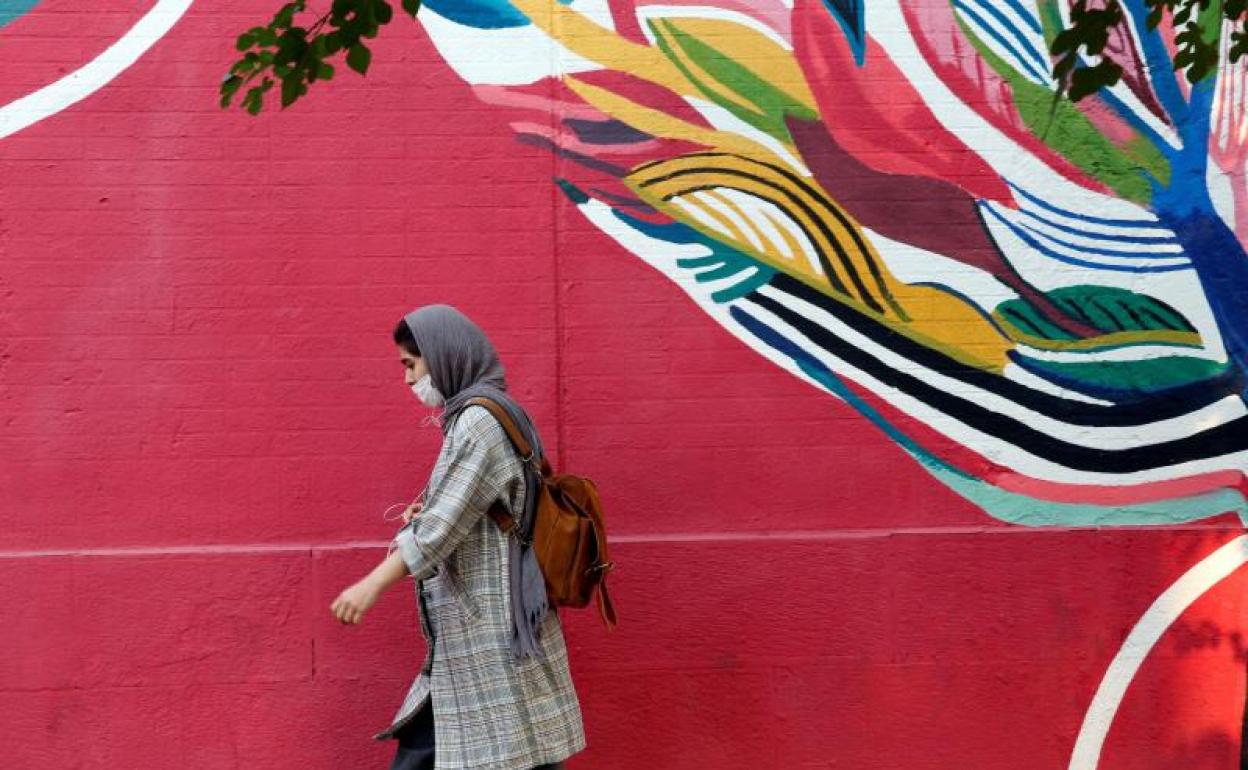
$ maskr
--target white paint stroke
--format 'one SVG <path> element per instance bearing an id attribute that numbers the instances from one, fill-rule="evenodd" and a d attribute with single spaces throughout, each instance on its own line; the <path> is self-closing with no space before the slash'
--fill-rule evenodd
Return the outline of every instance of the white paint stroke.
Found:
<path id="1" fill-rule="evenodd" d="M 126 34 L 82 67 L 38 90 L 0 107 L 0 139 L 16 133 L 69 107 L 100 89 L 131 66 L 159 40 L 164 37 L 188 10 L 194 0 L 159 0 Z"/>
<path id="2" fill-rule="evenodd" d="M 1072 753 L 1069 770 L 1097 770 L 1105 740 L 1126 692 L 1143 662 L 1170 626 L 1198 599 L 1248 561 L 1248 535 L 1242 535 L 1230 541 L 1196 564 L 1159 596 L 1135 625 L 1109 666 L 1086 713 Z"/>

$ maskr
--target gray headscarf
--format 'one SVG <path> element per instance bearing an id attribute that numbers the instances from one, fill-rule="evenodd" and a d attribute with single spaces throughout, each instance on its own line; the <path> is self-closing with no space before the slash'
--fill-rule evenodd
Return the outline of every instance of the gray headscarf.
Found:
<path id="1" fill-rule="evenodd" d="M 455 308 L 444 305 L 432 305 L 420 308 L 406 315 L 404 319 L 428 368 L 433 384 L 446 398 L 443 416 L 443 430 L 449 431 L 456 418 L 473 398 L 486 397 L 502 405 L 533 448 L 536 461 L 524 465 L 526 493 L 523 509 L 517 518 L 517 537 L 509 535 L 510 563 L 509 585 L 512 610 L 512 651 L 517 661 L 529 656 L 541 657 L 540 628 L 549 608 L 544 579 L 533 549 L 521 543 L 531 541 L 540 478 L 538 470 L 543 453 L 540 437 L 529 416 L 508 394 L 503 367 L 491 342 L 476 324 Z"/>

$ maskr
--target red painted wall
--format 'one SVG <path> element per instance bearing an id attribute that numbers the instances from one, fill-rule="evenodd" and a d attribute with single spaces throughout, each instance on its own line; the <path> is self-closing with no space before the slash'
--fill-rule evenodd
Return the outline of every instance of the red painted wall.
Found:
<path id="1" fill-rule="evenodd" d="M 620 630 L 607 636 L 588 612 L 565 618 L 591 747 L 573 768 L 845 768 L 1050 770 L 1065 767 L 1088 701 L 1126 634 L 1154 599 L 1197 560 L 1239 533 L 1232 519 L 1174 529 L 1080 531 L 1009 528 L 952 494 L 854 412 L 757 357 L 697 309 L 674 285 L 589 227 L 550 185 L 551 155 L 513 141 L 507 127 L 444 68 L 416 26 L 396 23 L 380 40 L 368 79 L 342 76 L 290 110 L 253 119 L 214 105 L 234 34 L 260 19 L 273 3 L 241 1 L 198 6 L 132 67 L 87 99 L 0 142 L 0 641 L 0 755 L 7 767 L 383 768 L 392 749 L 368 737 L 389 719 L 422 656 L 410 593 L 395 589 L 357 629 L 336 626 L 327 609 L 336 593 L 381 558 L 393 527 L 381 512 L 420 489 L 440 438 L 406 389 L 387 335 L 404 311 L 426 302 L 453 302 L 478 320 L 499 344 L 514 388 L 532 409 L 562 465 L 599 480 L 616 544 Z M 1197 601 L 1146 660 L 1108 739 L 1104 768 L 1236 768 L 1244 692 L 1243 581 L 1237 574 Z M 50 1 L 0 31 L 0 90 L 9 101 L 93 57 L 126 18 Z"/>

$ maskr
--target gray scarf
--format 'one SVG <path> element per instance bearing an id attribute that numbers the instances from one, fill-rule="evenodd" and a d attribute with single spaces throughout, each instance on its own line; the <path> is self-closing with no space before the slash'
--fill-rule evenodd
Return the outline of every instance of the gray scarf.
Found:
<path id="1" fill-rule="evenodd" d="M 531 541 L 540 478 L 538 470 L 543 451 L 539 435 L 527 413 L 508 395 L 503 367 L 491 342 L 477 325 L 456 309 L 445 305 L 431 305 L 412 311 L 404 317 L 429 371 L 433 384 L 446 398 L 443 416 L 443 430 L 448 433 L 456 418 L 473 398 L 486 397 L 502 405 L 531 445 L 538 461 L 524 465 L 526 496 L 517 523 L 519 537 L 508 536 L 510 570 L 508 576 L 512 610 L 512 652 L 517 660 L 541 656 L 540 629 L 549 607 L 544 579 L 533 549 L 520 543 Z"/>

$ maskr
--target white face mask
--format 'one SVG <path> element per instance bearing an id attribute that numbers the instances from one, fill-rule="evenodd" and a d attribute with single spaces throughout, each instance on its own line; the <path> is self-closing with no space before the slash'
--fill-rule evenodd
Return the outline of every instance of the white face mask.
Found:
<path id="1" fill-rule="evenodd" d="M 412 391 L 420 401 L 428 407 L 435 408 L 443 406 L 445 402 L 444 396 L 432 383 L 431 375 L 426 374 L 411 386 Z"/>

